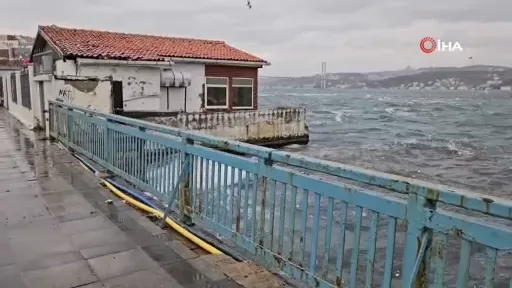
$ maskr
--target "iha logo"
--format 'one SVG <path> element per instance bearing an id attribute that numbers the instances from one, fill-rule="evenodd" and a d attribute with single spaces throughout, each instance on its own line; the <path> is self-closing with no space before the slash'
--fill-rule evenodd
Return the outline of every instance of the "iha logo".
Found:
<path id="1" fill-rule="evenodd" d="M 431 37 L 424 37 L 420 42 L 420 48 L 423 52 L 428 54 L 434 52 L 434 51 L 443 52 L 451 52 L 458 51 L 462 53 L 463 49 L 459 42 L 446 42 L 439 39 L 437 40 Z"/>

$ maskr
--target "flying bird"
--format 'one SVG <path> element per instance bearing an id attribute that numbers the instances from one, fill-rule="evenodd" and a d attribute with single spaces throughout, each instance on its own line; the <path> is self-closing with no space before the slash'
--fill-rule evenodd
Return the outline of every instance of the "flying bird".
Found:
<path id="1" fill-rule="evenodd" d="M 251 4 L 250 0 L 247 0 L 246 6 L 250 9 L 252 8 L 252 4 Z"/>

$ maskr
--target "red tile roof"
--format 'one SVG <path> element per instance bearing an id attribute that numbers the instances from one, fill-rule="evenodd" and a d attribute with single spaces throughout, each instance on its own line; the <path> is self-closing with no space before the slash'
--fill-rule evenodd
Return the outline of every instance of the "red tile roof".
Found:
<path id="1" fill-rule="evenodd" d="M 53 25 L 51 26 L 40 26 L 39 29 L 46 35 L 47 39 L 63 53 L 65 57 L 76 57 L 102 59 L 146 61 L 163 61 L 165 57 L 189 58 L 215 60 L 225 60 L 251 62 L 258 62 L 265 64 L 265 60 L 230 46 L 222 41 L 143 35 L 91 30 L 64 28 Z"/>

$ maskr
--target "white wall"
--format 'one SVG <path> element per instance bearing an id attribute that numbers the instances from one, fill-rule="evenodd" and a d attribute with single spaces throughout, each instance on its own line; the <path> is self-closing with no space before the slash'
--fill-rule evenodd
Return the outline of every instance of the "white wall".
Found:
<path id="1" fill-rule="evenodd" d="M 159 110 L 160 108 L 159 100 L 160 90 L 160 69 L 152 67 L 122 66 L 108 65 L 89 65 L 79 67 L 78 76 L 111 77 L 117 81 L 122 81 L 123 85 L 123 95 L 124 109 L 129 110 Z"/>
<path id="2" fill-rule="evenodd" d="M 107 81 L 87 80 L 64 80 L 54 79 L 53 83 L 53 91 L 57 92 L 51 95 L 48 95 L 47 100 L 56 100 L 68 104 L 75 105 L 81 107 L 106 113 L 112 113 L 111 83 Z"/>
<path id="3" fill-rule="evenodd" d="M 112 113 L 111 81 L 88 80 L 78 77 L 73 80 L 68 80 L 56 79 L 53 77 L 44 77 L 38 76 L 38 81 L 34 81 L 34 89 L 32 95 L 36 97 L 37 109 L 34 113 L 38 121 L 44 121 L 47 134 L 49 136 L 49 129 L 48 114 L 43 114 L 41 104 L 39 87 L 39 83 L 43 83 L 44 95 L 44 110 L 48 111 L 48 101 L 59 101 L 65 103 L 106 113 Z M 41 119 L 41 115 L 45 115 L 45 119 Z"/>
<path id="4" fill-rule="evenodd" d="M 167 88 L 160 87 L 160 72 L 161 68 L 146 66 L 148 67 L 140 66 L 93 64 L 81 65 L 77 68 L 75 61 L 70 60 L 66 61 L 58 60 L 56 63 L 56 75 L 65 76 L 79 76 L 105 78 L 108 77 L 115 81 L 123 81 L 123 93 L 124 109 L 129 110 L 150 110 L 165 111 L 167 107 Z M 192 79 L 191 86 L 187 88 L 187 112 L 200 112 L 202 87 L 205 77 L 205 64 L 177 63 L 171 67 L 177 71 L 189 73 Z M 169 88 L 169 110 L 174 111 L 184 108 L 184 88 Z"/>
<path id="5" fill-rule="evenodd" d="M 205 80 L 205 64 L 181 63 L 177 63 L 172 66 L 172 70 L 188 73 L 191 77 L 191 85 L 186 88 L 186 112 L 197 112 L 201 110 L 201 100 L 202 86 Z M 185 106 L 185 88 L 170 88 L 162 87 L 160 95 L 160 110 L 167 110 L 167 88 L 169 92 L 169 110 L 171 111 L 184 110 Z"/>
<path id="6" fill-rule="evenodd" d="M 31 84 L 30 88 L 31 102 L 32 109 L 29 109 L 23 106 L 22 107 L 21 90 L 20 72 L 16 70 L 16 89 L 17 99 L 16 103 L 12 101 L 12 91 L 10 74 L 2 76 L 7 85 L 6 86 L 5 96 L 4 101 L 8 101 L 8 109 L 11 114 L 21 122 L 29 129 L 33 129 L 38 124 L 38 120 L 35 116 L 34 103 L 37 99 L 34 94 L 33 68 L 32 66 L 29 66 L 29 83 Z"/>
<path id="7" fill-rule="evenodd" d="M 151 122 L 183 129 L 199 131 L 213 136 L 253 143 L 264 144 L 276 142 L 302 143 L 307 138 L 309 133 L 306 123 L 306 112 L 305 108 L 276 108 L 276 109 L 252 111 L 219 112 L 213 113 L 181 113 L 177 116 L 161 117 L 147 117 L 141 119 Z"/>

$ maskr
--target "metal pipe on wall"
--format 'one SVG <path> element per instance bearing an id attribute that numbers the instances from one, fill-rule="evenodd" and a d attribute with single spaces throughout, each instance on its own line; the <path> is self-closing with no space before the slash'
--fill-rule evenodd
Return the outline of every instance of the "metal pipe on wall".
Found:
<path id="1" fill-rule="evenodd" d="M 169 87 L 166 87 L 167 100 L 166 105 L 167 106 L 167 110 L 169 110 L 170 106 L 169 105 Z"/>
<path id="2" fill-rule="evenodd" d="M 184 112 L 186 112 L 187 108 L 187 87 L 185 87 L 184 90 Z"/>

